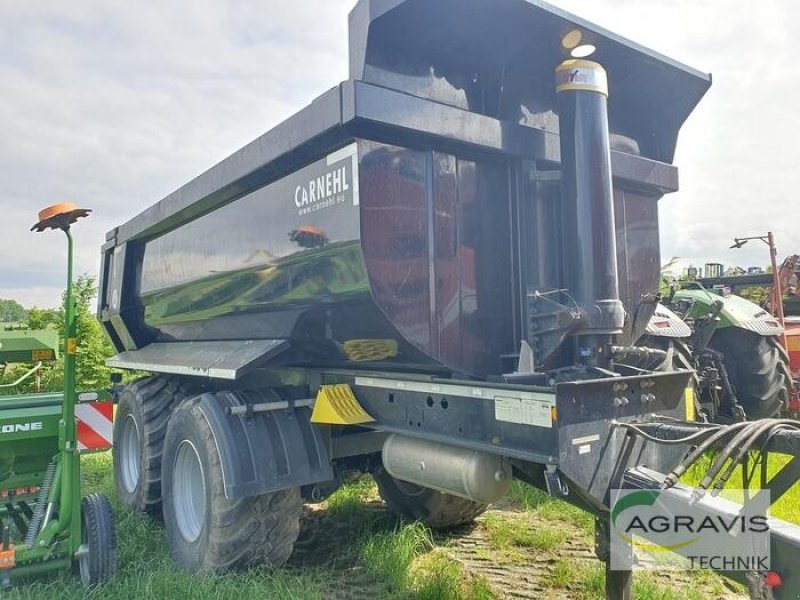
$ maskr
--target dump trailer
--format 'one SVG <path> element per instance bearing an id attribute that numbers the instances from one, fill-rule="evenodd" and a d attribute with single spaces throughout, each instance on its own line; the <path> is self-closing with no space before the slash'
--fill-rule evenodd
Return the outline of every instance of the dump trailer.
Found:
<path id="1" fill-rule="evenodd" d="M 691 370 L 642 370 L 627 363 L 663 350 L 635 346 L 656 307 L 660 265 L 657 201 L 678 188 L 678 170 L 671 164 L 679 129 L 712 83 L 708 76 L 537 0 L 360 0 L 350 15 L 350 77 L 292 117 L 107 235 L 103 249 L 98 314 L 118 352 L 108 365 L 150 373 L 120 391 L 115 424 L 114 468 L 119 497 L 126 506 L 164 518 L 173 557 L 186 570 L 205 571 L 287 561 L 296 540 L 302 501 L 322 499 L 352 472 L 372 473 L 390 510 L 436 527 L 451 527 L 472 520 L 503 495 L 516 477 L 596 515 L 599 558 L 609 559 L 609 512 L 614 488 L 677 488 L 670 477 L 693 442 L 714 435 L 707 446 L 728 442 L 739 429 L 695 424 Z M 797 590 L 792 540 L 779 539 L 772 563 L 788 590 Z M 765 422 L 761 433 L 794 449 L 799 442 L 793 425 Z M 631 572 L 608 569 L 608 596 L 629 596 Z M 765 595 L 776 577 L 757 570 L 734 575 Z M 592 61 L 570 57 L 594 50 Z"/>

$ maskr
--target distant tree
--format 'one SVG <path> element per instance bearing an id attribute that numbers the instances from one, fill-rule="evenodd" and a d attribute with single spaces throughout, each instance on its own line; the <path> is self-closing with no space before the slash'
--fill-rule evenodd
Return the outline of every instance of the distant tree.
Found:
<path id="1" fill-rule="evenodd" d="M 62 328 L 64 317 L 62 309 L 42 309 L 34 307 L 29 310 L 26 324 L 28 328 L 36 330 L 41 329 L 55 328 L 57 329 Z"/>
<path id="2" fill-rule="evenodd" d="M 12 299 L 0 299 L 0 322 L 12 323 L 23 322 L 27 319 L 28 314 L 25 308 L 18 302 Z"/>
<path id="3" fill-rule="evenodd" d="M 679 282 L 681 278 L 676 278 L 671 269 L 680 261 L 680 257 L 672 257 L 668 262 L 661 266 L 659 289 L 659 293 L 664 297 L 669 296 L 671 286 Z"/>
<path id="4" fill-rule="evenodd" d="M 105 366 L 105 361 L 114 354 L 113 347 L 104 332 L 101 325 L 93 313 L 92 307 L 97 293 L 96 279 L 88 275 L 82 275 L 75 281 L 74 286 L 76 305 L 76 323 L 78 346 L 76 383 L 79 389 L 91 390 L 107 387 L 109 383 L 110 369 Z"/>
<path id="5" fill-rule="evenodd" d="M 738 290 L 736 294 L 742 297 L 761 306 L 765 306 L 769 298 L 771 288 L 758 286 L 754 286 Z"/>
<path id="6" fill-rule="evenodd" d="M 113 348 L 104 333 L 102 327 L 93 314 L 92 307 L 97 290 L 94 278 L 88 275 L 82 275 L 75 280 L 74 287 L 76 306 L 76 334 L 78 345 L 76 373 L 76 386 L 79 391 L 103 389 L 109 385 L 110 369 L 105 366 L 105 360 L 114 354 Z M 62 309 L 31 309 L 27 322 L 28 327 L 35 329 L 54 327 L 59 331 L 60 345 L 63 349 L 65 328 L 64 319 L 64 305 L 67 298 L 62 294 Z M 44 391 L 60 391 L 63 387 L 63 351 L 59 360 L 51 367 L 44 370 L 42 386 Z M 12 382 L 29 367 L 19 365 L 8 369 L 0 378 L 0 383 Z M 14 390 L 0 390 L 0 393 L 16 393 L 32 391 L 32 380 Z"/>

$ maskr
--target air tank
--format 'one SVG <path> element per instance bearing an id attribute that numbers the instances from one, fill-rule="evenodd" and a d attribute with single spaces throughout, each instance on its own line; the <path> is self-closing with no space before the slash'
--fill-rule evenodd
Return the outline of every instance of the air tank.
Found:
<path id="1" fill-rule="evenodd" d="M 430 441 L 392 434 L 386 440 L 383 446 L 382 459 L 384 467 L 393 478 L 486 504 L 494 503 L 506 494 L 513 480 L 511 464 L 505 458 L 483 452 Z"/>

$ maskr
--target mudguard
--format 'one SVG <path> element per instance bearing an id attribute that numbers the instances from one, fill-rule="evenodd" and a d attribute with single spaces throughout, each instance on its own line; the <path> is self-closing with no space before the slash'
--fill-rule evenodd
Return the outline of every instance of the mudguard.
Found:
<path id="1" fill-rule="evenodd" d="M 657 337 L 682 338 L 687 338 L 691 336 L 691 328 L 675 313 L 659 302 L 645 329 L 645 335 Z"/>
<path id="2" fill-rule="evenodd" d="M 762 336 L 782 336 L 783 330 L 778 320 L 758 305 L 739 296 L 733 295 L 723 296 L 704 289 L 683 289 L 675 293 L 672 300 L 673 305 L 684 304 L 687 308 L 686 317 L 695 319 L 707 315 L 711 310 L 712 303 L 722 302 L 722 308 L 716 328 L 737 327 L 750 331 Z"/>
<path id="3" fill-rule="evenodd" d="M 324 441 L 319 429 L 310 423 L 311 410 L 307 407 L 281 408 L 270 410 L 262 410 L 271 403 L 286 402 L 270 391 L 205 393 L 200 397 L 199 404 L 213 434 L 222 467 L 224 491 L 227 499 L 232 500 L 332 480 L 333 476 Z M 233 414 L 232 409 L 256 405 L 262 408 L 259 412 L 247 411 L 243 414 Z"/>

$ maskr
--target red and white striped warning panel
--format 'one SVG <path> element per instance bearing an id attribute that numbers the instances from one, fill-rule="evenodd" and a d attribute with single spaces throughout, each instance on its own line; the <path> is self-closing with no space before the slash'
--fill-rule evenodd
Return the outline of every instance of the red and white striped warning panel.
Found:
<path id="1" fill-rule="evenodd" d="M 75 405 L 75 412 L 77 424 L 78 451 L 94 451 L 107 449 L 112 446 L 113 438 L 113 420 L 114 406 L 112 402 L 94 402 L 90 403 Z"/>

